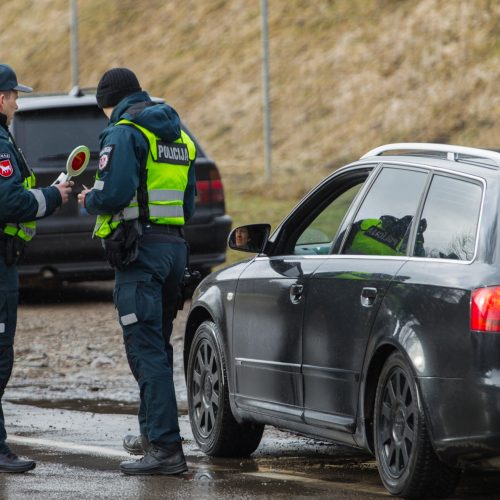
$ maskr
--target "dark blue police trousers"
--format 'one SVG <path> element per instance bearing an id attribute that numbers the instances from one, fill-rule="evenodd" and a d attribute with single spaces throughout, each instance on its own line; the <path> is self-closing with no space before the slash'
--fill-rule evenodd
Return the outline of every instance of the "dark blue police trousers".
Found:
<path id="1" fill-rule="evenodd" d="M 19 284 L 18 273 L 15 266 L 6 266 L 4 256 L 0 253 L 0 453 L 4 453 L 10 451 L 5 441 L 7 436 L 5 425 L 4 416 L 1 404 L 1 400 L 12 371 L 14 357 L 13 348 L 17 320 L 18 292 Z"/>
<path id="2" fill-rule="evenodd" d="M 150 442 L 161 448 L 180 440 L 176 399 L 173 378 L 173 351 L 170 341 L 177 304 L 179 284 L 183 276 L 187 258 L 187 248 L 185 242 L 148 242 L 143 240 L 140 245 L 138 258 L 123 270 L 116 270 L 115 277 L 114 301 L 122 328 L 126 353 L 130 368 L 139 386 L 140 391 L 139 426 L 141 434 L 147 436 Z"/>

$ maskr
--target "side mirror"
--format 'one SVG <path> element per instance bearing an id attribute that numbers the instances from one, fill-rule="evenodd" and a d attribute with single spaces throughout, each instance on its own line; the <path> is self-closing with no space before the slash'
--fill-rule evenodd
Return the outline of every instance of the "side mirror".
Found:
<path id="1" fill-rule="evenodd" d="M 270 233 L 271 227 L 269 224 L 252 224 L 238 227 L 232 230 L 228 239 L 228 245 L 231 249 L 236 250 L 254 253 L 261 253 L 265 247 Z"/>

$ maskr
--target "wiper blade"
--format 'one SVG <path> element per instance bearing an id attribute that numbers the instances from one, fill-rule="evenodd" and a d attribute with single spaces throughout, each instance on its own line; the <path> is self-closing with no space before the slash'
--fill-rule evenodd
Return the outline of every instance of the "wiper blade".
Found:
<path id="1" fill-rule="evenodd" d="M 42 157 L 39 158 L 39 161 L 58 160 L 63 160 L 67 158 L 69 154 L 69 152 L 67 153 L 59 153 Z"/>
<path id="2" fill-rule="evenodd" d="M 37 160 L 40 161 L 49 161 L 62 160 L 66 160 L 71 152 L 66 152 L 68 153 L 58 153 L 41 157 Z M 90 154 L 90 159 L 94 159 L 98 158 L 99 154 L 99 152 L 93 151 Z"/>

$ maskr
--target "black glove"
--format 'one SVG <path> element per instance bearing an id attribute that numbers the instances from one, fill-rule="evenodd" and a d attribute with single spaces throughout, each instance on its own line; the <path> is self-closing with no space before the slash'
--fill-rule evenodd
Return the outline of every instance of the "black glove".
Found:
<path id="1" fill-rule="evenodd" d="M 202 279 L 200 272 L 195 270 L 193 271 L 188 268 L 186 268 L 184 272 L 184 276 L 179 285 L 178 292 L 177 310 L 182 310 L 186 300 L 191 297 L 195 289 Z"/>

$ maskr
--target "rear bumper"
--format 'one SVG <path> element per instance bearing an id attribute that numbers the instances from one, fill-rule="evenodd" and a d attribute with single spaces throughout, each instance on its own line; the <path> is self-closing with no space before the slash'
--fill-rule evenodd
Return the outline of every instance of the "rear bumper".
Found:
<path id="1" fill-rule="evenodd" d="M 84 281 L 109 280 L 114 278 L 114 271 L 106 261 L 88 261 L 90 262 L 72 263 L 60 263 L 53 265 L 23 265 L 18 267 L 21 283 L 28 282 L 33 279 L 42 280 L 58 279 L 68 281 Z"/>
<path id="2" fill-rule="evenodd" d="M 67 280 L 102 280 L 109 279 L 114 276 L 114 272 L 105 259 L 104 252 L 100 240 L 92 239 L 90 232 L 72 233 L 51 233 L 39 234 L 27 245 L 24 256 L 18 268 L 20 277 L 27 277 L 31 278 L 39 276 L 49 278 L 54 277 Z"/>
<path id="3" fill-rule="evenodd" d="M 444 461 L 453 465 L 462 463 L 490 461 L 496 457 L 500 457 L 500 376 L 496 380 L 489 377 L 471 379 L 420 378 L 419 382 L 436 454 Z"/>

